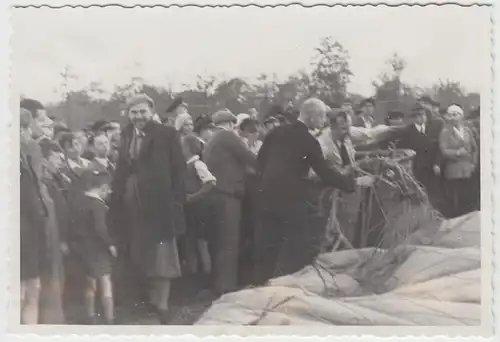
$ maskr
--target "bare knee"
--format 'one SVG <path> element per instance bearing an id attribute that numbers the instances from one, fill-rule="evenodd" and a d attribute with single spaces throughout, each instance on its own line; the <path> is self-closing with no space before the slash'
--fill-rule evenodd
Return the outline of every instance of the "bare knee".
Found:
<path id="1" fill-rule="evenodd" d="M 85 295 L 90 296 L 95 296 L 97 289 L 96 279 L 88 277 L 86 280 L 85 287 Z"/>
<path id="2" fill-rule="evenodd" d="M 112 285 L 111 276 L 109 275 L 105 275 L 99 278 L 99 284 L 102 295 L 104 297 L 112 298 L 113 297 L 112 290 Z"/>
<path id="3" fill-rule="evenodd" d="M 22 299 L 26 304 L 31 303 L 37 303 L 38 301 L 41 288 L 40 279 L 38 278 L 32 278 L 34 279 L 30 279 L 23 281 L 22 292 Z"/>

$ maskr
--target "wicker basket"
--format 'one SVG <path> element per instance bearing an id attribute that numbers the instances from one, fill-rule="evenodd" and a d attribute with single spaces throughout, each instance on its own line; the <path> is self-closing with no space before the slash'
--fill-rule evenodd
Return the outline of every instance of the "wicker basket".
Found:
<path id="1" fill-rule="evenodd" d="M 364 231 L 368 228 L 361 223 L 363 222 L 370 221 L 366 223 L 370 228 L 379 225 L 384 219 L 381 209 L 377 202 L 372 201 L 372 205 L 370 210 L 366 204 L 372 190 L 373 189 L 366 189 L 362 195 L 363 199 L 358 217 L 357 227 L 358 235 L 354 244 L 356 248 L 374 247 L 378 246 L 382 231 L 378 229 L 373 231 L 369 235 Z M 365 151 L 356 153 L 356 159 L 361 160 L 365 159 L 369 164 L 369 160 L 373 159 L 386 158 L 392 159 L 401 165 L 410 173 L 412 173 L 412 161 L 415 155 L 414 150 L 397 149 L 393 150 L 381 150 Z"/>

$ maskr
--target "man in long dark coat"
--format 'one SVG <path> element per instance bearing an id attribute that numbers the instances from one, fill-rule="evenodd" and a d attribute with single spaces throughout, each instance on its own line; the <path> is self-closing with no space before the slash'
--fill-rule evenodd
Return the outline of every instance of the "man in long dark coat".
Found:
<path id="1" fill-rule="evenodd" d="M 38 318 L 39 299 L 40 289 L 40 259 L 44 252 L 43 246 L 44 228 L 44 222 L 47 216 L 47 208 L 42 197 L 40 189 L 39 174 L 37 174 L 38 165 L 41 161 L 41 153 L 38 144 L 31 137 L 31 128 L 32 117 L 28 110 L 21 108 L 20 119 L 20 220 L 20 264 L 21 286 L 21 324 L 38 324 Z"/>
<path id="2" fill-rule="evenodd" d="M 261 209 L 261 224 L 256 234 L 256 283 L 262 283 L 272 277 L 293 273 L 312 263 L 318 254 L 326 228 L 308 224 L 308 210 L 307 195 L 308 183 L 306 179 L 311 167 L 324 183 L 347 192 L 353 192 L 356 185 L 370 185 L 374 180 L 367 176 L 356 179 L 351 176 L 346 176 L 327 166 L 319 143 L 309 131 L 323 127 L 326 119 L 326 106 L 322 101 L 313 98 L 304 102 L 297 122 L 277 128 L 266 137 L 258 156 L 258 174 L 261 186 L 259 202 Z"/>
<path id="3" fill-rule="evenodd" d="M 216 213 L 217 223 L 213 238 L 215 251 L 214 256 L 214 289 L 218 294 L 234 290 L 237 285 L 239 247 L 240 239 L 242 200 L 244 196 L 244 184 L 247 168 L 253 166 L 256 156 L 250 151 L 241 138 L 235 131 L 234 127 L 236 118 L 231 112 L 224 110 L 215 113 L 212 117 L 214 124 L 218 126 L 216 132 L 204 148 L 203 157 L 208 167 L 217 180 L 216 188 L 212 197 Z"/>
<path id="4" fill-rule="evenodd" d="M 138 95 L 127 101 L 128 115 L 131 122 L 122 132 L 119 156 L 115 172 L 110 205 L 114 218 L 119 218 L 118 226 L 127 230 L 121 233 L 126 235 L 131 261 L 148 281 L 151 286 L 150 301 L 158 310 L 161 323 L 166 324 L 169 318 L 168 303 L 171 280 L 180 276 L 181 272 L 176 238 L 185 232 L 183 205 L 185 200 L 184 179 L 186 165 L 182 152 L 179 136 L 173 128 L 157 123 L 153 120 L 154 108 L 153 101 L 146 95 Z"/>
<path id="5" fill-rule="evenodd" d="M 402 130 L 398 132 L 398 148 L 414 150 L 417 153 L 413 159 L 413 173 L 416 179 L 423 185 L 427 192 L 432 205 L 440 210 L 442 205 L 441 200 L 443 190 L 441 186 L 440 176 L 441 154 L 439 148 L 439 136 L 442 129 L 442 122 L 434 120 L 429 120 L 425 108 L 418 104 L 412 108 L 411 117 L 412 123 Z"/>

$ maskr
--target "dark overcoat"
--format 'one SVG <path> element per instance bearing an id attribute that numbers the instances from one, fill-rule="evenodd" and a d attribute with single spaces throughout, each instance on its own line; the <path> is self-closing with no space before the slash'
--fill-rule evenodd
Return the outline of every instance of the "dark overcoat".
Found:
<path id="1" fill-rule="evenodd" d="M 267 136 L 259 152 L 257 170 L 260 186 L 258 200 L 261 213 L 261 221 L 255 233 L 255 282 L 259 284 L 270 278 L 293 273 L 305 266 L 311 264 L 319 252 L 325 233 L 325 227 L 318 222 L 308 200 L 311 183 L 307 178 L 311 168 L 326 185 L 338 188 L 346 192 L 353 192 L 355 188 L 354 176 L 344 175 L 338 171 L 329 167 L 325 160 L 318 140 L 313 137 L 304 123 L 297 122 L 277 128 Z"/>
<path id="2" fill-rule="evenodd" d="M 186 163 L 182 153 L 180 138 L 178 134 L 173 128 L 151 121 L 145 125 L 139 154 L 135 161 L 129 156 L 130 146 L 134 136 L 134 126 L 130 124 L 122 132 L 118 159 L 112 185 L 112 194 L 110 204 L 110 209 L 114 220 L 118 227 L 127 227 L 126 210 L 124 199 L 128 178 L 133 175 L 137 178 L 137 202 L 140 208 L 142 231 L 149 241 L 161 242 L 170 240 L 175 237 L 184 233 L 185 229 L 183 206 L 185 199 L 185 191 L 184 182 Z"/>
<path id="3" fill-rule="evenodd" d="M 426 123 L 425 134 L 420 133 L 417 129 L 414 124 L 410 124 L 404 129 L 398 132 L 399 133 L 398 142 L 398 148 L 414 150 L 416 154 L 413 160 L 413 171 L 416 178 L 427 188 L 432 187 L 434 178 L 433 169 L 434 165 L 441 165 L 441 154 L 439 150 L 439 136 L 442 129 L 442 123 L 435 121 L 430 121 Z"/>
<path id="4" fill-rule="evenodd" d="M 22 145 L 21 150 L 22 154 L 20 160 L 20 256 L 21 280 L 25 280 L 35 278 L 40 275 L 40 257 L 43 253 L 42 246 L 44 231 L 44 223 L 47 216 L 47 209 L 41 195 L 39 179 L 37 174 L 36 157 L 40 153 L 33 153 L 34 150 L 31 145 Z"/>

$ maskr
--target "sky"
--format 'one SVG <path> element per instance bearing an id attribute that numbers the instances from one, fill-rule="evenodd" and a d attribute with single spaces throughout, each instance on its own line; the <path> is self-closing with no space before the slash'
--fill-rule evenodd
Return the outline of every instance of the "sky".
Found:
<path id="1" fill-rule="evenodd" d="M 203 76 L 214 75 L 220 79 L 242 77 L 252 81 L 262 73 L 276 74 L 280 81 L 301 69 L 309 70 L 314 51 L 323 37 L 331 36 L 349 50 L 351 70 L 354 74 L 347 90 L 367 96 L 373 93 L 372 83 L 384 69 L 386 60 L 396 53 L 406 60 L 407 66 L 402 75 L 403 82 L 427 88 L 440 80 L 459 81 L 466 90 L 472 92 L 486 91 L 485 82 L 491 67 L 491 7 L 432 6 L 420 7 L 325 7 L 305 8 L 293 6 L 284 8 L 136 8 L 130 9 L 115 7 L 82 9 L 16 8 L 10 13 L 14 32 L 11 39 L 12 53 L 12 84 L 16 92 L 46 102 L 52 102 L 61 99 L 61 74 L 67 65 L 78 78 L 69 85 L 72 90 L 84 87 L 93 81 L 99 81 L 106 90 L 111 91 L 117 85 L 126 83 L 133 76 L 141 77 L 148 83 L 181 91 L 184 84 L 193 84 L 198 74 Z"/>

